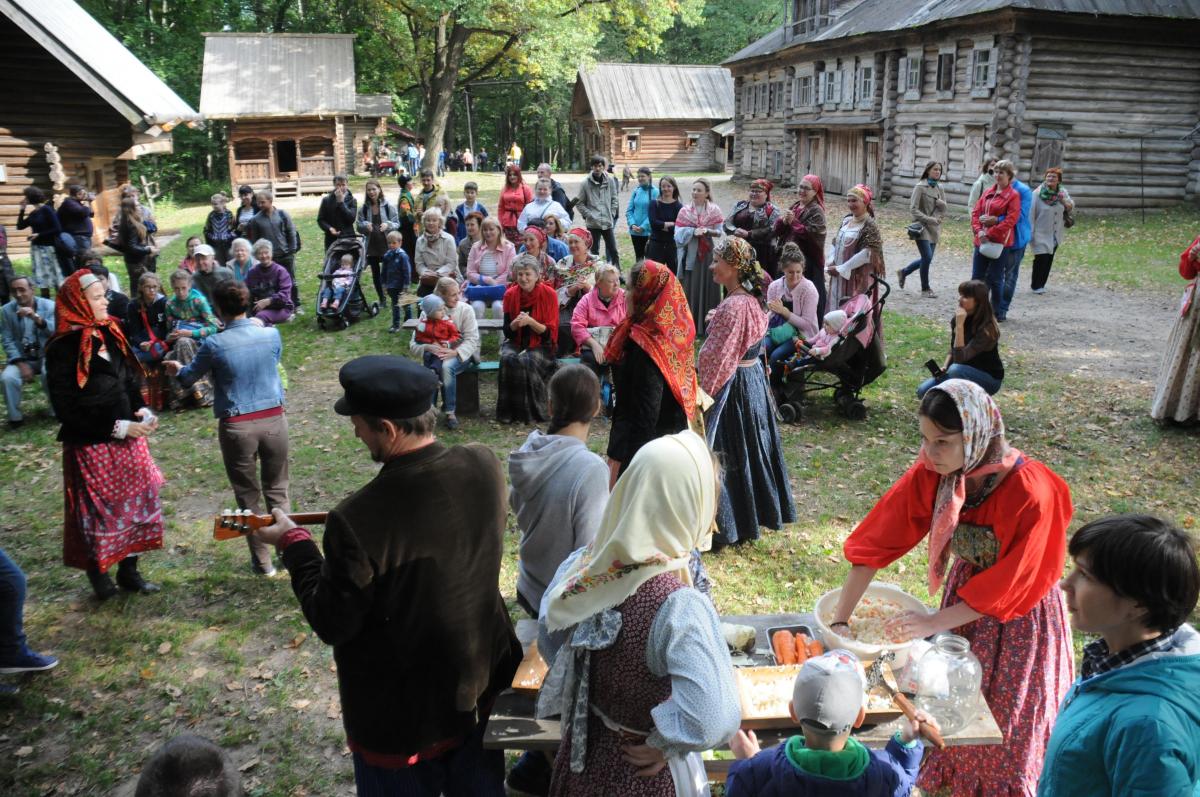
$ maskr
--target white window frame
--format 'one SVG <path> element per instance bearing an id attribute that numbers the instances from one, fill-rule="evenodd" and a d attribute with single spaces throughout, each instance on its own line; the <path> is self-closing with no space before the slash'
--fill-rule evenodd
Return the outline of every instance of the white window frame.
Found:
<path id="1" fill-rule="evenodd" d="M 840 108 L 847 109 L 853 108 L 855 104 L 855 91 L 857 79 L 857 65 L 855 59 L 851 59 L 847 62 L 840 63 L 839 68 L 841 91 L 838 104 Z"/>
<path id="2" fill-rule="evenodd" d="M 836 106 L 840 100 L 842 83 L 840 70 L 836 65 L 831 69 L 827 68 L 822 74 L 822 91 L 821 104 L 827 106 Z"/>
<path id="3" fill-rule="evenodd" d="M 957 57 L 957 41 L 939 45 L 937 65 L 935 71 L 935 91 L 938 99 L 953 99 L 956 83 Z M 942 70 L 942 57 L 950 55 L 949 63 L 950 89 L 943 89 L 941 80 Z"/>
<path id="4" fill-rule="evenodd" d="M 644 128 L 640 127 L 634 128 L 622 128 L 622 133 L 621 152 L 628 154 L 637 154 L 640 150 L 640 136 Z M 635 142 L 635 146 L 631 148 L 629 145 L 632 138 Z"/>
<path id="5" fill-rule="evenodd" d="M 685 131 L 685 141 L 684 148 L 689 151 L 698 150 L 700 141 L 704 133 L 692 131 Z"/>
<path id="6" fill-rule="evenodd" d="M 908 48 L 907 54 L 899 59 L 899 72 L 901 79 L 902 95 L 905 100 L 917 100 L 921 98 L 923 78 L 923 47 Z"/>
<path id="7" fill-rule="evenodd" d="M 872 108 L 874 99 L 876 75 L 876 65 L 874 57 L 858 58 L 855 82 L 856 105 L 860 108 Z"/>
<path id="8" fill-rule="evenodd" d="M 970 77 L 971 97 L 976 98 L 989 98 L 996 84 L 998 65 L 998 49 L 996 45 L 994 36 L 975 38 L 971 56 L 971 72 Z"/>
<path id="9" fill-rule="evenodd" d="M 753 85 L 749 83 L 745 83 L 742 87 L 742 107 L 743 116 L 747 118 L 752 118 L 754 113 L 753 104 L 754 95 L 753 92 Z"/>
<path id="10" fill-rule="evenodd" d="M 793 104 L 794 108 L 807 108 L 815 105 L 815 83 L 814 74 L 811 70 L 802 73 L 798 73 L 793 80 Z M 805 92 L 804 81 L 808 80 L 807 89 L 807 98 L 804 97 Z"/>

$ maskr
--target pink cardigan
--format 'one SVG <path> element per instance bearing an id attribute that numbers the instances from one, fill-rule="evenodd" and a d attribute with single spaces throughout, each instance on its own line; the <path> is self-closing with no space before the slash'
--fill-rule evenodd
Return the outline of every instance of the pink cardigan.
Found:
<path id="1" fill-rule="evenodd" d="M 607 307 L 601 302 L 598 290 L 593 289 L 584 295 L 577 304 L 572 314 L 571 325 L 572 336 L 578 346 L 582 346 L 589 338 L 588 328 L 609 326 L 614 327 L 624 320 L 627 311 L 624 292 L 619 287 Z"/>
<path id="2" fill-rule="evenodd" d="M 514 246 L 508 239 L 501 237 L 500 246 L 496 253 L 497 273 L 494 277 L 496 284 L 506 284 L 509 280 L 509 269 L 516 256 L 516 251 Z M 483 240 L 473 244 L 468 255 L 467 274 L 467 279 L 470 284 L 481 284 L 479 267 L 485 250 Z"/>
<path id="3" fill-rule="evenodd" d="M 820 320 L 816 316 L 818 301 L 817 289 L 811 281 L 805 277 L 791 293 L 792 307 L 792 314 L 785 320 L 793 325 L 805 339 L 816 334 L 820 328 Z M 785 277 L 780 277 L 769 284 L 767 291 L 767 303 L 781 301 L 787 292 Z"/>

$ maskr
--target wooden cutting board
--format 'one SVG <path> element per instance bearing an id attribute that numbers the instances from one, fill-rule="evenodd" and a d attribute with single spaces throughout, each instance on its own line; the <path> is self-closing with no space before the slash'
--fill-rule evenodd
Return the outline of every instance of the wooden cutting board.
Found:
<path id="1" fill-rule="evenodd" d="M 795 679 L 802 665 L 740 667 L 734 669 L 742 711 L 742 727 L 749 729 L 765 729 L 799 727 L 791 718 L 788 708 L 792 695 Z M 865 725 L 875 725 L 895 719 L 902 714 L 885 693 L 874 691 L 867 694 Z"/>
<path id="2" fill-rule="evenodd" d="M 529 646 L 513 678 L 511 686 L 514 691 L 525 694 L 536 694 L 540 689 L 544 678 L 548 670 L 548 666 L 539 654 L 536 639 Z"/>

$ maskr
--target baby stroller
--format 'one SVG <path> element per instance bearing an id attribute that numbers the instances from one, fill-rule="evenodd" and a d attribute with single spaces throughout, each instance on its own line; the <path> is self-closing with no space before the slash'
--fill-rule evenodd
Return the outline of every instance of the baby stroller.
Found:
<path id="1" fill-rule="evenodd" d="M 802 421 L 805 396 L 818 391 L 832 390 L 834 401 L 845 416 L 852 420 L 864 420 L 867 415 L 866 406 L 860 396 L 862 389 L 880 376 L 887 368 L 882 338 L 876 325 L 891 287 L 876 275 L 873 279 L 880 287 L 879 298 L 873 302 L 871 298 L 872 290 L 854 297 L 841 306 L 848 317 L 828 355 L 823 359 L 807 356 L 807 351 L 800 351 L 785 363 L 782 380 L 773 389 L 780 419 L 790 424 Z"/>
<path id="2" fill-rule="evenodd" d="M 319 329 L 341 330 L 348 328 L 351 322 L 359 320 L 364 313 L 372 318 L 379 314 L 380 302 L 367 302 L 362 289 L 363 272 L 368 269 L 366 261 L 366 242 L 362 236 L 351 238 L 340 238 L 333 242 L 326 252 L 322 272 L 318 278 L 320 283 L 316 304 L 316 318 Z M 354 257 L 353 274 L 350 287 L 336 307 L 322 308 L 322 300 L 326 287 L 332 285 L 333 275 L 340 267 L 340 261 L 346 253 Z"/>

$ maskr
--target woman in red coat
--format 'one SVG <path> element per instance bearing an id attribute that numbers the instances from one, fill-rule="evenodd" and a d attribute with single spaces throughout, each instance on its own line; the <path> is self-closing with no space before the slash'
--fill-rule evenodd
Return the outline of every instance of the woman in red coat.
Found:
<path id="1" fill-rule="evenodd" d="M 975 239 L 972 269 L 972 279 L 983 280 L 990 286 L 992 308 L 1003 308 L 1002 293 L 1006 267 L 1011 257 L 1014 238 L 1014 228 L 1020 218 L 1021 204 L 1020 196 L 1012 184 L 1015 179 L 1015 168 L 1011 161 L 1001 160 L 993 166 L 996 183 L 982 195 L 972 210 L 972 227 Z M 998 257 L 990 258 L 981 253 L 980 246 L 999 243 L 1003 248 Z M 1004 317 L 998 316 L 997 321 L 1005 321 Z"/>
<path id="2" fill-rule="evenodd" d="M 506 238 L 518 247 L 522 244 L 521 234 L 518 228 L 518 220 L 522 211 L 534 198 L 529 186 L 523 182 L 521 170 L 515 163 L 509 163 L 505 170 L 505 183 L 501 190 L 498 205 L 498 218 Z"/>
<path id="3" fill-rule="evenodd" d="M 883 497 L 846 540 L 843 551 L 851 566 L 831 626 L 847 635 L 854 633 L 847 621 L 875 574 L 928 538 L 930 595 L 945 584 L 940 610 L 932 614 L 908 613 L 893 621 L 893 631 L 904 638 L 922 638 L 950 630 L 966 638 L 982 666 L 982 693 L 1005 739 L 1001 745 L 959 747 L 930 751 L 917 784 L 927 793 L 997 797 L 1022 797 L 1035 793 L 1050 732 L 1073 675 L 1073 655 L 1063 594 L 1059 586 L 1066 555 L 1066 533 L 1073 511 L 1068 485 L 1044 464 L 1028 458 L 1007 443 L 999 410 L 984 390 L 972 382 L 953 378 L 931 389 L 922 401 L 919 420 L 923 443 L 919 458 Z M 946 575 L 951 553 L 958 557 Z"/>
<path id="4" fill-rule="evenodd" d="M 1179 273 L 1186 280 L 1191 280 L 1185 291 L 1180 307 L 1180 313 L 1169 338 L 1151 411 L 1152 418 L 1158 422 L 1171 421 L 1183 423 L 1200 419 L 1200 299 L 1197 295 L 1200 275 L 1200 236 L 1180 256 Z"/>

